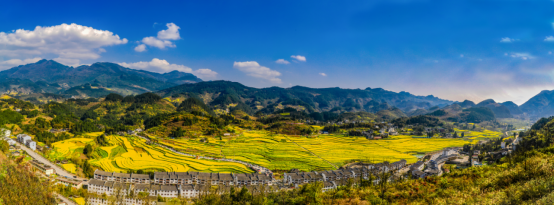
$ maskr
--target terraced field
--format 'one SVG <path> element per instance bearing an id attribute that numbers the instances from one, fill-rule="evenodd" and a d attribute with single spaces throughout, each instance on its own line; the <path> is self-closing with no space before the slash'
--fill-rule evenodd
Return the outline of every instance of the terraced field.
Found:
<path id="1" fill-rule="evenodd" d="M 126 172 L 128 170 L 137 170 L 168 171 L 185 172 L 190 170 L 203 172 L 240 173 L 250 173 L 253 171 L 243 165 L 238 163 L 218 161 L 213 160 L 197 159 L 181 155 L 160 147 L 146 144 L 145 140 L 135 137 L 108 136 L 111 142 L 118 146 L 112 148 L 107 157 L 96 160 L 92 160 L 90 163 L 101 168 L 106 171 Z"/>
<path id="2" fill-rule="evenodd" d="M 69 159 L 73 153 L 78 152 L 82 152 L 82 151 L 88 142 L 89 143 L 93 141 L 93 139 L 85 138 L 73 138 L 57 142 L 52 144 L 52 149 L 53 149 L 50 155 L 50 159 L 58 160 L 61 159 Z"/>
<path id="3" fill-rule="evenodd" d="M 220 158 L 224 158 L 221 154 L 221 148 L 225 143 L 225 142 L 229 140 L 228 138 L 224 138 L 220 141 L 219 138 L 207 137 L 202 138 L 207 138 L 208 142 L 205 143 L 195 139 L 186 139 L 164 140 L 159 140 L 159 143 L 173 148 L 183 153 L 197 155 L 202 156 L 206 156 Z"/>
<path id="4" fill-rule="evenodd" d="M 209 157 L 234 159 L 252 163 L 274 170 L 283 170 L 298 169 L 305 171 L 334 169 L 332 165 L 341 166 L 354 160 L 360 160 L 378 162 L 386 161 L 393 162 L 404 158 L 410 163 L 417 161 L 416 154 L 420 154 L 440 150 L 447 147 L 459 147 L 469 143 L 476 143 L 480 140 L 501 136 L 500 132 L 486 130 L 482 132 L 455 130 L 459 133 L 465 132 L 465 139 L 419 138 L 403 135 L 380 140 L 368 140 L 362 137 L 348 137 L 341 135 L 319 135 L 310 137 L 300 136 L 288 136 L 280 134 L 272 134 L 267 131 L 247 130 L 234 127 L 236 134 L 222 138 L 204 137 L 193 139 L 157 139 L 160 144 L 172 147 L 184 153 Z M 129 170 L 162 171 L 189 171 L 249 173 L 253 171 L 241 164 L 229 162 L 201 159 L 180 155 L 161 147 L 147 144 L 145 140 L 137 137 L 107 136 L 113 146 L 101 147 L 97 151 L 99 159 L 90 160 L 91 164 L 99 167 L 106 171 L 126 172 Z M 54 143 L 52 157 L 69 157 L 80 153 L 87 143 L 92 142 L 92 138 L 74 138 Z M 201 138 L 207 138 L 207 142 L 200 141 Z"/>
<path id="5" fill-rule="evenodd" d="M 372 140 L 370 141 L 362 137 L 345 137 L 341 135 L 321 135 L 315 138 L 297 137 L 289 137 L 289 138 L 303 147 L 309 150 L 318 156 L 338 166 L 343 166 L 348 160 L 360 160 L 378 162 L 388 161 L 391 162 L 397 161 L 405 158 L 409 163 L 417 162 L 417 158 L 411 154 L 382 146 L 391 144 L 390 143 L 386 143 L 382 140 Z M 397 142 L 392 143 L 397 145 Z"/>
<path id="6" fill-rule="evenodd" d="M 228 142 L 223 148 L 223 152 L 227 158 L 250 162 L 267 168 L 271 170 L 281 170 L 300 169 L 305 171 L 318 170 L 324 170 L 333 169 L 332 165 L 313 155 L 292 142 L 287 140 L 285 136 L 281 135 L 271 135 L 264 131 L 250 131 L 238 130 L 244 133 Z"/>

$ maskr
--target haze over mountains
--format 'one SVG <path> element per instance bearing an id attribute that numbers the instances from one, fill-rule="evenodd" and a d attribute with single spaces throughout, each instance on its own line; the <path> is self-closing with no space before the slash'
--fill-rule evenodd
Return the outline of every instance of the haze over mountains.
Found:
<path id="1" fill-rule="evenodd" d="M 457 102 L 441 99 L 432 95 L 424 96 L 419 96 L 404 92 L 397 93 L 379 88 L 353 89 L 329 88 L 311 88 L 299 86 L 288 88 L 273 87 L 267 88 L 258 88 L 248 87 L 236 82 L 222 81 L 216 81 L 204 82 L 193 74 L 176 71 L 163 74 L 141 70 L 129 69 L 114 63 L 103 62 L 95 63 L 89 66 L 70 67 L 51 60 L 42 60 L 35 63 L 19 66 L 0 72 L 0 92 L 21 95 L 44 93 L 61 95 L 67 98 L 72 97 L 101 97 L 113 92 L 125 95 L 154 92 L 163 97 L 177 98 L 194 96 L 202 99 L 213 107 L 226 108 L 230 105 L 237 106 L 250 113 L 259 112 L 272 112 L 284 106 L 292 107 L 310 112 L 355 112 L 362 111 L 376 113 L 394 118 L 427 114 L 449 119 L 472 118 L 476 115 L 494 113 L 493 118 L 501 118 L 524 117 L 535 118 L 554 115 L 554 91 L 543 91 L 520 106 L 510 101 L 498 103 L 491 99 L 485 100 L 476 104 L 471 101 Z M 489 110 L 477 109 L 469 108 L 486 108 Z"/>

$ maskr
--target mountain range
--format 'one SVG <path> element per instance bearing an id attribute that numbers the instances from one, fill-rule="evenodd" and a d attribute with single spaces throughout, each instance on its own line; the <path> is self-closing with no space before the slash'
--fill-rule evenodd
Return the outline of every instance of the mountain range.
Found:
<path id="1" fill-rule="evenodd" d="M 80 93 L 83 89 L 83 96 L 92 96 L 86 94 L 85 84 L 91 84 L 93 89 L 101 90 L 96 94 L 104 94 L 109 91 L 127 94 L 135 94 L 159 90 L 185 83 L 194 83 L 203 81 L 192 74 L 177 71 L 161 74 L 142 70 L 138 70 L 126 68 L 114 63 L 103 62 L 95 63 L 89 66 L 85 65 L 77 67 L 72 67 L 64 65 L 52 60 L 41 60 L 35 63 L 20 66 L 5 70 L 0 72 L 0 92 L 29 93 L 57 93 L 64 94 L 67 90 L 72 94 Z"/>
<path id="2" fill-rule="evenodd" d="M 296 86 L 289 88 L 271 87 L 267 88 L 255 88 L 246 86 L 236 82 L 224 81 L 212 81 L 206 82 L 192 74 L 178 71 L 172 71 L 164 74 L 127 68 L 115 63 L 102 62 L 76 67 L 67 66 L 52 60 L 41 60 L 34 63 L 11 68 L 0 72 L 0 92 L 16 95 L 32 95 L 57 99 L 61 98 L 78 97 L 82 98 L 93 97 L 97 98 L 105 96 L 110 93 L 118 93 L 124 95 L 134 95 L 149 92 L 153 92 L 172 101 L 178 101 L 191 96 L 203 99 L 205 103 L 217 109 L 240 109 L 248 113 L 262 112 L 269 113 L 287 107 L 291 107 L 308 112 L 369 112 L 392 118 L 421 115 L 431 115 L 443 118 L 457 119 L 475 116 L 472 112 L 484 112 L 488 115 L 488 110 L 469 108 L 487 108 L 493 113 L 495 118 L 527 117 L 536 118 L 554 115 L 554 91 L 543 91 L 520 106 L 510 101 L 498 103 L 491 99 L 485 100 L 476 104 L 471 101 L 456 102 L 439 98 L 432 95 L 424 96 L 419 96 L 404 92 L 394 92 L 379 88 L 354 89 L 328 88 L 312 88 L 300 86 Z"/>

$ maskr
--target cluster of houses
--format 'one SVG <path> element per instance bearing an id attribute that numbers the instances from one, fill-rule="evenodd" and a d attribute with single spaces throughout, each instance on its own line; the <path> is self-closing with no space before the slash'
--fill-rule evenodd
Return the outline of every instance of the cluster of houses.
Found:
<path id="1" fill-rule="evenodd" d="M 271 177 L 264 174 L 245 174 L 223 173 L 186 172 L 155 172 L 152 179 L 148 174 L 131 174 L 100 171 L 102 170 L 96 170 L 94 174 L 94 179 L 106 181 L 111 181 L 125 183 L 151 184 L 168 185 L 183 185 L 187 184 L 210 185 L 234 185 L 238 186 L 255 185 L 272 185 L 274 180 Z"/>
<path id="2" fill-rule="evenodd" d="M 438 166 L 451 159 L 456 158 L 458 155 L 457 149 L 449 148 L 436 153 L 431 155 L 429 160 L 426 162 L 419 161 L 410 166 L 411 173 L 413 178 L 424 178 L 427 176 L 434 176 L 434 175 L 438 176 L 442 175 L 442 169 Z M 425 164 L 427 166 L 425 169 Z"/>
<path id="3" fill-rule="evenodd" d="M 17 135 L 17 141 L 24 145 L 25 145 L 34 151 L 35 150 L 37 145 L 35 141 L 32 141 L 32 137 L 26 134 L 21 134 Z"/>
<path id="4" fill-rule="evenodd" d="M 208 191 L 209 187 L 213 185 L 218 185 L 220 192 L 228 191 L 232 186 L 241 187 L 245 186 L 255 192 L 257 191 L 268 190 L 274 181 L 271 177 L 264 174 L 250 174 L 216 173 L 190 172 L 155 172 L 152 179 L 149 174 L 130 174 L 111 172 L 96 170 L 94 174 L 94 178 L 88 182 L 88 192 L 99 195 L 105 194 L 111 196 L 122 190 L 127 191 L 134 190 L 135 194 L 142 192 L 148 192 L 149 196 L 156 197 L 158 196 L 171 198 L 180 196 L 189 198 L 196 197 L 201 194 Z M 91 204 L 105 204 L 106 199 L 98 198 L 92 198 Z M 129 199 L 125 201 L 133 202 L 138 200 Z"/>
<path id="5" fill-rule="evenodd" d="M 380 173 L 398 170 L 404 168 L 407 162 L 406 160 L 401 160 L 390 164 L 387 162 L 375 164 L 366 164 L 361 167 L 355 168 L 343 168 L 336 170 L 332 170 L 319 172 L 315 171 L 309 172 L 299 172 L 297 171 L 284 174 L 283 184 L 297 187 L 302 184 L 318 182 L 324 182 L 324 191 L 336 188 L 338 186 L 347 184 L 349 179 L 357 181 L 361 178 L 365 180 L 369 180 L 370 175 L 374 176 L 373 184 L 376 184 L 380 181 L 379 176 Z"/>

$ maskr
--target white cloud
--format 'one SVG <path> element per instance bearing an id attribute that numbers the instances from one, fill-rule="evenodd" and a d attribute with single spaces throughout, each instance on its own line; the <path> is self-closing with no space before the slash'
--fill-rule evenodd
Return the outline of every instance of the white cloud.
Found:
<path id="1" fill-rule="evenodd" d="M 270 68 L 259 65 L 256 61 L 247 61 L 245 62 L 234 62 L 234 63 L 233 67 L 245 73 L 250 76 L 254 77 L 268 80 L 273 83 L 278 83 L 278 84 L 282 83 L 281 79 L 277 77 L 281 76 L 281 73 L 277 71 L 273 70 L 270 69 Z"/>
<path id="2" fill-rule="evenodd" d="M 521 58 L 523 60 L 533 59 L 536 58 L 528 53 L 512 53 L 511 52 L 510 57 L 515 58 Z"/>
<path id="3" fill-rule="evenodd" d="M 545 37 L 544 41 L 550 42 L 554 42 L 554 36 L 549 36 Z"/>
<path id="4" fill-rule="evenodd" d="M 143 43 L 150 46 L 156 47 L 160 49 L 164 49 L 167 47 L 177 47 L 170 41 L 166 40 L 162 40 L 158 39 L 155 37 L 145 37 L 144 39 L 143 37 L 142 43 Z"/>
<path id="5" fill-rule="evenodd" d="M 78 64 L 81 60 L 90 59 L 98 59 L 101 53 L 107 51 L 102 47 L 125 44 L 129 41 L 125 38 L 121 39 L 118 35 L 106 30 L 98 30 L 91 27 L 84 26 L 73 23 L 74 24 L 63 24 L 54 26 L 46 27 L 37 26 L 32 30 L 19 29 L 11 32 L 0 32 L 0 56 L 6 56 L 14 58 L 29 58 L 32 56 L 52 54 L 58 56 L 57 58 L 70 60 Z"/>
<path id="6" fill-rule="evenodd" d="M 175 70 L 188 73 L 191 73 L 203 79 L 212 79 L 216 78 L 218 73 L 209 69 L 204 68 L 202 69 L 194 70 L 189 67 L 182 65 L 175 64 L 171 64 L 167 61 L 163 59 L 154 58 L 149 62 L 143 62 L 143 61 L 132 63 L 125 63 L 127 62 L 118 63 L 122 66 L 134 69 L 140 69 L 160 73 L 166 73 Z"/>
<path id="7" fill-rule="evenodd" d="M 511 43 L 515 41 L 519 41 L 519 39 L 512 39 L 508 37 L 503 37 L 505 38 L 501 38 L 500 42 L 503 43 Z"/>
<path id="8" fill-rule="evenodd" d="M 146 46 L 145 44 L 141 44 L 137 46 L 137 48 L 136 46 L 134 50 L 138 52 L 142 52 L 146 51 Z"/>
<path id="9" fill-rule="evenodd" d="M 306 57 L 305 56 L 297 55 L 292 55 L 291 58 L 293 58 L 299 61 L 306 62 Z"/>
<path id="10" fill-rule="evenodd" d="M 327 76 L 327 74 L 323 73 L 319 73 L 319 75 L 323 76 Z"/>
<path id="11" fill-rule="evenodd" d="M 37 57 L 36 58 L 20 59 L 12 59 L 0 62 L 0 70 L 8 69 L 16 66 L 23 65 L 27 64 L 34 63 L 42 59 L 43 58 Z"/>
<path id="12" fill-rule="evenodd" d="M 173 23 L 169 23 L 165 25 L 169 28 L 167 30 L 163 30 L 158 32 L 158 36 L 157 34 L 158 39 L 169 40 L 179 40 L 180 38 L 179 29 L 181 28 L 179 27 Z"/>
<path id="13" fill-rule="evenodd" d="M 275 61 L 275 63 L 282 64 L 289 64 L 290 62 L 286 60 L 282 59 L 279 59 Z"/>
<path id="14" fill-rule="evenodd" d="M 463 58 L 464 56 L 464 54 L 460 54 L 460 57 Z"/>
<path id="15" fill-rule="evenodd" d="M 168 40 L 176 40 L 180 39 L 180 36 L 179 31 L 180 27 L 179 27 L 173 23 L 169 23 L 165 25 L 169 28 L 168 29 L 159 31 L 157 35 L 157 37 L 149 36 L 151 37 L 145 37 L 141 40 L 142 44 L 136 47 L 135 46 L 135 51 L 140 52 L 146 51 L 146 45 L 153 47 L 155 47 L 161 49 L 166 49 L 164 48 L 169 47 L 173 48 L 177 46 L 172 42 Z"/>

